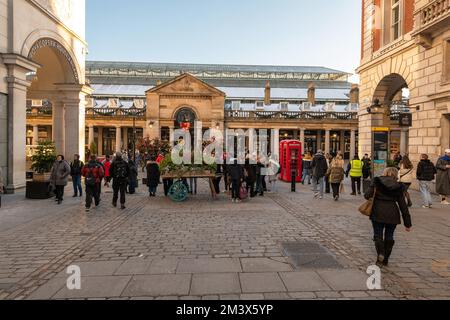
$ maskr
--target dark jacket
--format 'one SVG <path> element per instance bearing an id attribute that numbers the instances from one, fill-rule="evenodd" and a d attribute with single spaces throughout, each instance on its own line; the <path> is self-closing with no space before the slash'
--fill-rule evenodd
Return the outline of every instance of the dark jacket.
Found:
<path id="1" fill-rule="evenodd" d="M 110 169 L 110 178 L 113 179 L 113 183 L 116 184 L 126 184 L 130 175 L 130 169 L 128 163 L 122 159 L 115 159 L 112 163 Z M 124 177 L 119 177 L 118 174 L 121 171 L 125 172 L 124 173 Z"/>
<path id="2" fill-rule="evenodd" d="M 137 166 L 136 165 L 131 159 L 128 163 L 129 167 L 129 184 L 133 186 L 137 186 L 138 172 Z"/>
<path id="3" fill-rule="evenodd" d="M 302 167 L 304 171 L 310 171 L 311 169 L 312 160 L 310 159 L 303 159 L 302 163 Z"/>
<path id="4" fill-rule="evenodd" d="M 160 181 L 160 169 L 157 163 L 155 162 L 151 162 L 147 164 L 147 186 L 152 188 L 157 187 Z"/>
<path id="5" fill-rule="evenodd" d="M 391 177 L 376 177 L 365 195 L 365 199 L 370 199 L 373 195 L 376 187 L 376 192 L 371 219 L 376 222 L 394 225 L 401 225 L 401 216 L 402 216 L 404 225 L 409 228 L 412 227 L 411 218 L 408 207 L 405 200 L 405 187 L 395 179 Z"/>
<path id="6" fill-rule="evenodd" d="M 437 172 L 435 167 L 433 163 L 429 160 L 421 160 L 418 165 L 416 175 L 418 180 L 421 181 L 433 181 Z"/>
<path id="7" fill-rule="evenodd" d="M 251 184 L 255 182 L 256 182 L 256 177 L 257 165 L 255 164 L 251 164 L 249 160 L 246 161 L 245 169 L 247 176 L 247 182 Z"/>
<path id="8" fill-rule="evenodd" d="M 78 160 L 74 160 L 70 165 L 71 170 L 70 174 L 72 177 L 76 176 L 80 176 L 81 174 L 81 172 L 84 166 L 84 164 L 82 161 Z"/>
<path id="9" fill-rule="evenodd" d="M 317 178 L 321 178 L 325 176 L 327 172 L 328 168 L 328 166 L 326 158 L 321 154 L 316 154 L 313 159 L 311 165 L 312 171 L 312 175 Z"/>
<path id="10" fill-rule="evenodd" d="M 371 160 L 369 158 L 365 158 L 361 161 L 363 162 L 363 166 L 362 170 L 363 174 L 363 178 L 366 179 L 370 177 L 371 175 Z"/>
<path id="11" fill-rule="evenodd" d="M 228 174 L 231 180 L 240 180 L 244 178 L 244 169 L 242 165 L 236 164 L 231 164 L 233 165 L 228 165 Z"/>
<path id="12" fill-rule="evenodd" d="M 444 158 L 439 159 L 436 165 L 437 172 L 436 181 L 436 192 L 441 195 L 450 196 L 450 169 L 445 168 L 447 167 L 445 166 L 450 165 L 450 160 L 446 157 L 442 157 Z"/>

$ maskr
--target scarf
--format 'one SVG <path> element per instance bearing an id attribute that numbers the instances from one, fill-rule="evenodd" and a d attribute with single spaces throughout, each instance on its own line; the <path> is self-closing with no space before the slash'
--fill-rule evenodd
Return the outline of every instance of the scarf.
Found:
<path id="1" fill-rule="evenodd" d="M 450 157 L 446 155 L 442 157 L 441 160 L 447 161 L 450 162 Z"/>

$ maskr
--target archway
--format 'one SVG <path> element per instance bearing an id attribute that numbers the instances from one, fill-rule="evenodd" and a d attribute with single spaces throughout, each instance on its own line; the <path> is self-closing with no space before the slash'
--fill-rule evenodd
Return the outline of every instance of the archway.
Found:
<path id="1" fill-rule="evenodd" d="M 373 100 L 374 104 L 379 103 L 383 112 L 382 116 L 378 115 L 372 115 L 372 127 L 380 126 L 381 127 L 386 127 L 390 129 L 389 138 L 390 143 L 389 150 L 392 159 L 394 155 L 399 153 L 403 155 L 408 154 L 409 128 L 400 126 L 400 114 L 409 113 L 409 90 L 407 82 L 400 74 L 393 73 L 382 78 L 375 89 L 373 96 Z"/>
<path id="2" fill-rule="evenodd" d="M 54 141 L 56 146 L 57 152 L 65 155 L 67 159 L 72 159 L 74 154 L 79 154 L 84 160 L 85 148 L 85 96 L 90 93 L 90 89 L 79 83 L 83 81 L 79 66 L 70 51 L 62 44 L 56 40 L 51 38 L 41 38 L 34 42 L 28 53 L 28 59 L 40 65 L 36 73 L 27 75 L 31 83 L 27 91 L 27 97 L 28 101 L 38 101 L 37 105 L 40 106 L 39 101 L 46 101 L 47 105 L 51 106 L 52 117 L 51 128 L 51 132 L 46 132 L 45 137 Z M 40 129 L 35 127 L 40 123 L 34 123 L 33 138 L 33 144 L 36 145 L 40 139 L 39 134 Z"/>

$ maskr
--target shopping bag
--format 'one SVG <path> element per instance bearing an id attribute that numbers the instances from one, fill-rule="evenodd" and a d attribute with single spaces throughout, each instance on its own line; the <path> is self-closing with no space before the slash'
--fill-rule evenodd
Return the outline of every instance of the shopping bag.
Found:
<path id="1" fill-rule="evenodd" d="M 341 183 L 340 186 L 340 192 L 339 190 L 340 194 L 344 194 L 345 192 L 345 188 L 343 183 Z"/>
<path id="2" fill-rule="evenodd" d="M 239 196 L 241 200 L 244 200 L 248 198 L 248 192 L 246 188 L 246 186 L 242 185 L 240 189 L 240 193 Z"/>
<path id="3" fill-rule="evenodd" d="M 373 207 L 374 202 L 376 193 L 376 188 L 372 197 L 359 207 L 359 212 L 364 215 L 369 217 L 372 215 Z"/>

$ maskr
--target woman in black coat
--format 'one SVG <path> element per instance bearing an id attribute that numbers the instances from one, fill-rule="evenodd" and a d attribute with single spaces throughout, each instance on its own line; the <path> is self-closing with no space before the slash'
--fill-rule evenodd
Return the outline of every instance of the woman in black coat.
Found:
<path id="1" fill-rule="evenodd" d="M 405 189 L 403 185 L 398 182 L 398 170 L 395 168 L 387 168 L 382 177 L 376 177 L 365 195 L 366 200 L 372 198 L 376 191 L 374 200 L 372 213 L 370 217 L 373 225 L 375 246 L 377 251 L 378 258 L 376 263 L 387 266 L 395 243 L 394 234 L 397 226 L 401 224 L 402 218 L 407 232 L 410 232 L 412 227 L 411 218 L 405 198 Z"/>
<path id="2" fill-rule="evenodd" d="M 147 184 L 149 188 L 149 195 L 150 197 L 154 197 L 156 196 L 157 188 L 159 184 L 160 180 L 160 170 L 159 165 L 155 162 L 154 158 L 148 162 L 146 169 L 147 169 Z"/>

